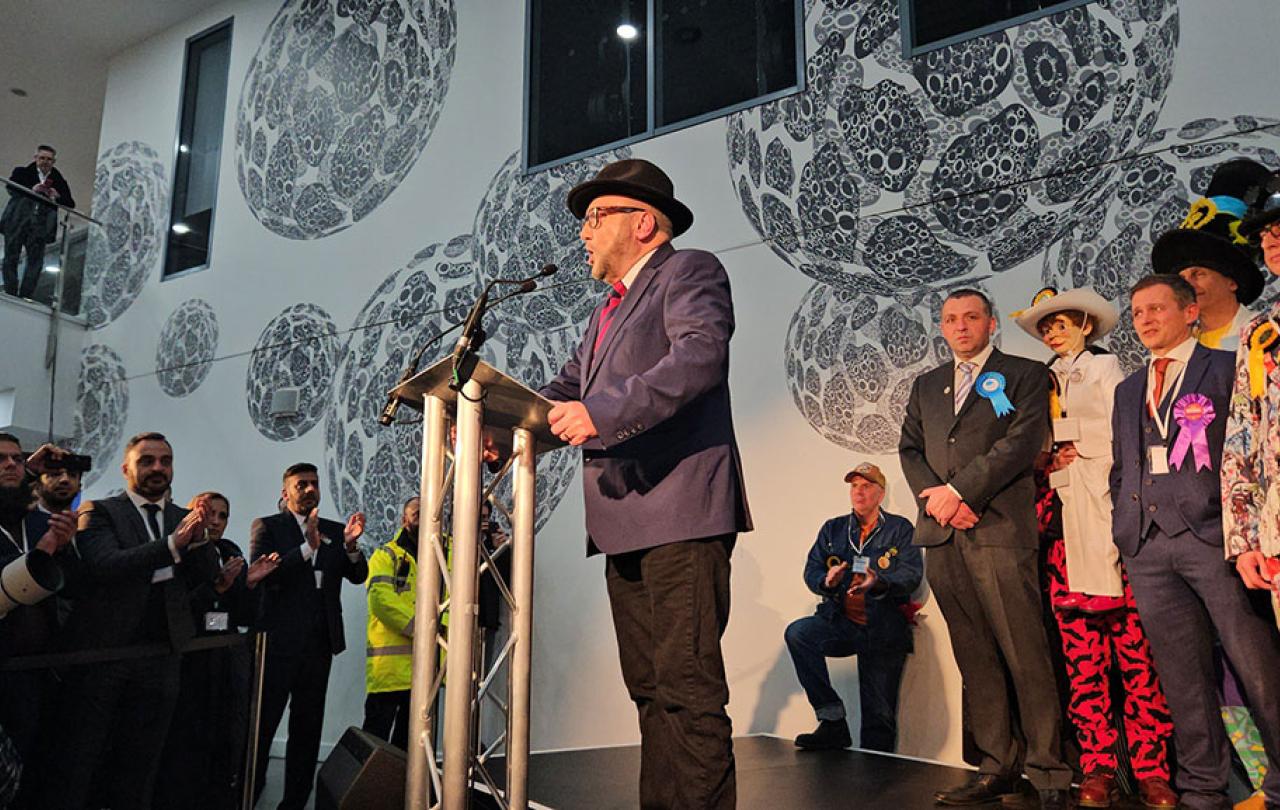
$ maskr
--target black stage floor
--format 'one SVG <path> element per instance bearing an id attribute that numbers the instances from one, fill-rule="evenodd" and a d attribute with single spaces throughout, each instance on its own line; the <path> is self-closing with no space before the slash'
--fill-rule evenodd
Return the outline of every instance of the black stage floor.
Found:
<path id="1" fill-rule="evenodd" d="M 934 807 L 933 792 L 968 781 L 970 770 L 923 761 L 856 750 L 806 752 L 798 750 L 790 740 L 769 736 L 735 737 L 739 810 L 802 810 L 806 808 L 861 808 L 895 810 L 927 810 Z M 634 810 L 638 803 L 639 746 L 532 754 L 530 763 L 529 794 L 531 801 L 553 810 Z M 1141 803 L 1119 803 L 1115 808 L 1141 808 Z"/>

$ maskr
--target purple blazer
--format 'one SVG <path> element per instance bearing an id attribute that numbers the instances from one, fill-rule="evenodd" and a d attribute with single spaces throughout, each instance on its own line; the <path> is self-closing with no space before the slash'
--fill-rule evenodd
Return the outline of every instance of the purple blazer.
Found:
<path id="1" fill-rule="evenodd" d="M 602 306 L 596 310 L 573 357 L 540 392 L 551 400 L 582 400 L 600 435 L 582 446 L 588 553 L 616 554 L 681 541 L 751 530 L 752 526 L 732 420 L 728 385 L 729 341 L 735 325 L 728 276 L 716 256 L 701 250 L 677 250 L 665 243 L 651 256 L 618 307 L 598 352 L 593 350 Z"/>

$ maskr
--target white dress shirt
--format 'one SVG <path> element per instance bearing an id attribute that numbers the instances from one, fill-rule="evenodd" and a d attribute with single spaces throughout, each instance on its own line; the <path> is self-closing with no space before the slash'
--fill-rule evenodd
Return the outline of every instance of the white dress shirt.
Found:
<path id="1" fill-rule="evenodd" d="M 1154 360 L 1161 356 L 1171 358 L 1172 362 L 1168 365 L 1165 372 L 1161 400 L 1164 401 L 1176 396 L 1177 392 L 1181 385 L 1183 375 L 1194 351 L 1198 344 L 1197 338 L 1192 336 L 1162 355 L 1152 355 L 1147 362 L 1146 396 L 1148 400 L 1154 392 L 1155 374 Z"/>

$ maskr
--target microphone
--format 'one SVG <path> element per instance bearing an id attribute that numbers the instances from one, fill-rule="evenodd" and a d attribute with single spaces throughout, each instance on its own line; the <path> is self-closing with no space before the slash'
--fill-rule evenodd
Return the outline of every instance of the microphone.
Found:
<path id="1" fill-rule="evenodd" d="M 537 287 L 537 280 L 554 274 L 560 269 L 551 263 L 543 266 L 538 273 L 524 279 L 495 279 L 488 283 L 464 322 L 455 325 L 431 338 L 418 350 L 397 383 L 398 387 L 413 377 L 417 372 L 426 350 L 435 344 L 447 333 L 462 326 L 464 331 L 455 347 L 454 360 L 455 367 L 472 344 L 481 318 L 490 307 L 488 296 L 493 286 L 500 284 L 514 284 L 519 286 L 516 290 L 493 300 L 493 307 L 513 297 L 534 291 Z M 393 394 L 388 394 L 387 400 L 377 420 L 380 426 L 387 427 L 394 423 L 395 416 L 400 406 L 400 400 Z"/>

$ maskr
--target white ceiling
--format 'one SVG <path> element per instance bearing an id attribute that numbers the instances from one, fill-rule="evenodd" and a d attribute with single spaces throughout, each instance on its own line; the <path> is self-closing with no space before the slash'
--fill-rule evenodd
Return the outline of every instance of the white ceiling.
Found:
<path id="1" fill-rule="evenodd" d="M 87 211 L 90 207 L 108 59 L 208 7 L 208 0 L 0 0 L 0 170 L 7 177 L 13 166 L 31 162 L 35 144 L 48 143 L 58 149 L 58 167 L 67 178 L 78 206 Z M 29 93 L 24 99 L 11 93 L 14 86 Z"/>

